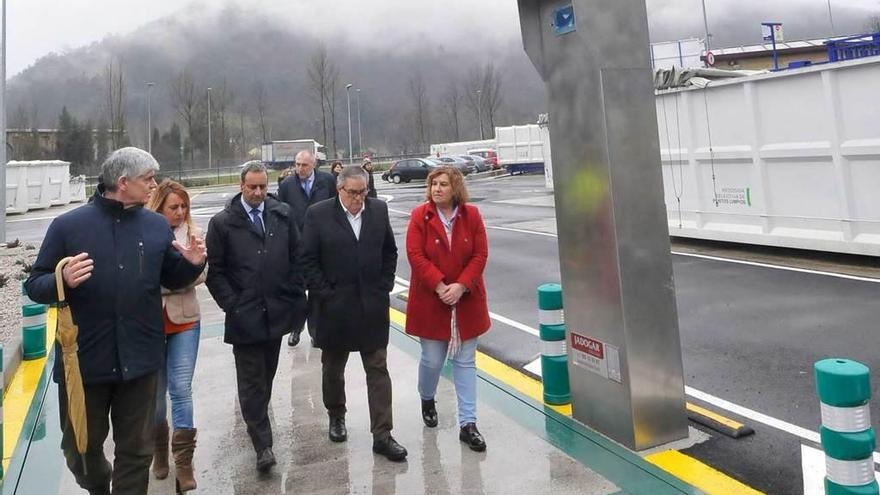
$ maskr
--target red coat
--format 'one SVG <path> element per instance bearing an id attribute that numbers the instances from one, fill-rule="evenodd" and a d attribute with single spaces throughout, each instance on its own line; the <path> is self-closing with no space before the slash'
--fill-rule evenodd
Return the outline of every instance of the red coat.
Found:
<path id="1" fill-rule="evenodd" d="M 459 334 L 462 341 L 470 340 L 486 332 L 490 328 L 490 323 L 483 272 L 488 258 L 488 244 L 485 227 L 478 209 L 467 204 L 458 207 L 458 218 L 454 221 L 451 250 L 445 229 L 433 203 L 429 202 L 415 208 L 412 213 L 407 233 L 406 251 L 411 269 L 411 276 L 407 309 L 406 333 L 434 340 L 449 340 L 451 333 L 451 319 L 452 307 L 443 303 L 435 292 L 436 286 L 442 281 L 447 284 L 457 282 L 462 284 L 469 290 L 459 300 L 456 311 Z"/>

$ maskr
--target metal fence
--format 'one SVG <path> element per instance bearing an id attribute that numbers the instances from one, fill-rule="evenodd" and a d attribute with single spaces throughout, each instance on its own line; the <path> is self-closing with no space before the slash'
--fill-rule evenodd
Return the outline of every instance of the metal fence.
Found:
<path id="1" fill-rule="evenodd" d="M 861 35 L 826 42 L 828 53 L 828 58 L 830 62 L 841 61 L 880 55 L 880 33 Z"/>

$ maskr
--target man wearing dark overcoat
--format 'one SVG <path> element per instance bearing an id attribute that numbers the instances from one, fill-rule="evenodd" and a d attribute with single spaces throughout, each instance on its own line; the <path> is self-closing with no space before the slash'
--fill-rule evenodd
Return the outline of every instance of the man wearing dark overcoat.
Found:
<path id="1" fill-rule="evenodd" d="M 309 291 L 316 299 L 320 324 L 315 335 L 316 346 L 321 349 L 323 401 L 329 416 L 329 439 L 340 443 L 348 439 L 345 424 L 346 406 L 344 372 L 350 352 L 359 352 L 366 373 L 369 410 L 374 452 L 394 461 L 404 461 L 408 452 L 392 436 L 392 386 L 386 363 L 389 334 L 389 292 L 393 289 L 397 258 L 397 249 L 390 223 L 386 204 L 380 200 L 368 198 L 368 179 L 365 171 L 356 165 L 344 168 L 337 179 L 338 198 L 326 200 L 313 206 L 307 211 L 303 234 L 303 269 Z"/>
<path id="2" fill-rule="evenodd" d="M 316 158 L 309 150 L 302 150 L 295 157 L 294 173 L 289 176 L 279 185 L 278 198 L 290 206 L 292 214 L 302 232 L 306 211 L 310 206 L 324 200 L 336 197 L 336 179 L 330 174 L 316 169 Z M 318 325 L 314 300 L 310 299 L 308 307 L 308 327 L 310 336 L 314 339 L 314 332 Z M 288 345 L 295 346 L 299 343 L 302 326 L 292 330 L 288 338 Z"/>
<path id="3" fill-rule="evenodd" d="M 241 173 L 241 193 L 232 198 L 223 210 L 211 219 L 207 235 L 208 261 L 211 267 L 207 275 L 206 284 L 212 296 L 225 314 L 225 342 L 233 345 L 240 409 L 257 456 L 257 469 L 263 473 L 276 464 L 268 409 L 283 336 L 305 320 L 305 297 L 298 255 L 300 239 L 299 230 L 288 205 L 267 194 L 268 178 L 266 168 L 258 161 L 246 163 Z"/>

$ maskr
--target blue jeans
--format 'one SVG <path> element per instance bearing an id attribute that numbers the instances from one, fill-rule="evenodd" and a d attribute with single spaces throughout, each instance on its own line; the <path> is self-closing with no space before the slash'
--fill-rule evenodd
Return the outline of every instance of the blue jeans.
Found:
<path id="1" fill-rule="evenodd" d="M 159 373 L 157 386 L 156 417 L 157 422 L 165 421 L 167 417 L 166 390 L 170 396 L 172 405 L 172 426 L 174 430 L 193 428 L 193 415 L 192 382 L 198 350 L 200 334 L 200 322 L 197 320 L 193 329 L 166 336 L 166 365 Z"/>
<path id="2" fill-rule="evenodd" d="M 476 423 L 476 370 L 475 359 L 478 339 L 474 338 L 463 342 L 457 355 L 451 357 L 453 368 L 453 377 L 458 403 L 458 415 L 459 425 L 463 426 L 468 423 Z M 418 389 L 422 400 L 429 400 L 434 399 L 442 369 L 447 356 L 448 342 L 421 338 L 421 357 L 419 367 Z"/>

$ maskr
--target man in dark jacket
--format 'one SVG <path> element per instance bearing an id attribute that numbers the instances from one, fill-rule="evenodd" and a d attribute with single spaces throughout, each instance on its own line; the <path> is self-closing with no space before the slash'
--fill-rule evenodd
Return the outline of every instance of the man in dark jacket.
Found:
<path id="1" fill-rule="evenodd" d="M 225 313 L 225 342 L 232 345 L 236 368 L 238 393 L 241 411 L 257 455 L 257 469 L 264 472 L 277 463 L 272 449 L 273 439 L 268 413 L 273 381 L 277 368 L 282 337 L 292 329 L 302 325 L 305 318 L 305 296 L 297 255 L 300 240 L 298 227 L 288 205 L 267 194 L 268 177 L 265 167 L 257 161 L 246 165 L 241 174 L 241 191 L 210 221 L 207 236 L 210 269 L 205 283 L 215 300 Z"/>
<path id="2" fill-rule="evenodd" d="M 367 178 L 364 170 L 356 165 L 344 168 L 338 179 L 338 199 L 330 199 L 317 204 L 308 210 L 304 227 L 302 261 L 308 288 L 317 299 L 318 316 L 320 323 L 315 336 L 316 346 L 322 349 L 323 400 L 329 415 L 329 438 L 334 442 L 346 441 L 344 374 L 349 352 L 360 352 L 367 379 L 369 409 L 374 451 L 393 461 L 404 461 L 408 452 L 392 438 L 392 386 L 386 363 L 389 334 L 389 292 L 393 289 L 397 257 L 397 249 L 385 202 L 367 197 Z"/>
<path id="3" fill-rule="evenodd" d="M 63 434 L 62 447 L 69 467 L 81 487 L 93 494 L 109 494 L 111 482 L 114 494 L 146 494 L 152 453 L 157 371 L 164 365 L 165 347 L 160 286 L 172 289 L 183 288 L 195 280 L 204 268 L 205 248 L 201 240 L 191 237 L 189 249 L 176 242 L 167 221 L 160 215 L 143 208 L 156 185 L 155 175 L 159 165 L 149 153 L 135 148 L 122 148 L 110 154 L 102 165 L 101 184 L 91 202 L 56 218 L 50 225 L 31 273 L 25 285 L 29 296 L 38 303 L 58 302 L 54 268 L 65 256 L 74 258 L 63 270 L 66 298 L 79 331 L 77 340 L 80 369 L 84 385 L 88 438 L 88 446 L 84 456 L 78 454 L 67 414 L 63 364 L 57 346 L 54 376 L 59 385 L 60 416 Z M 112 420 L 116 455 L 112 469 L 102 450 L 110 426 Z"/>
<path id="4" fill-rule="evenodd" d="M 279 186 L 278 196 L 280 200 L 288 204 L 301 232 L 307 209 L 312 205 L 324 200 L 336 197 L 336 178 L 328 173 L 316 170 L 316 157 L 309 151 L 305 150 L 298 153 L 295 158 L 294 173 L 284 180 Z M 308 306 L 308 327 L 310 336 L 314 339 L 315 331 L 318 325 L 314 304 L 310 298 Z M 299 343 L 302 326 L 291 331 L 288 340 L 288 345 L 295 346 Z"/>

